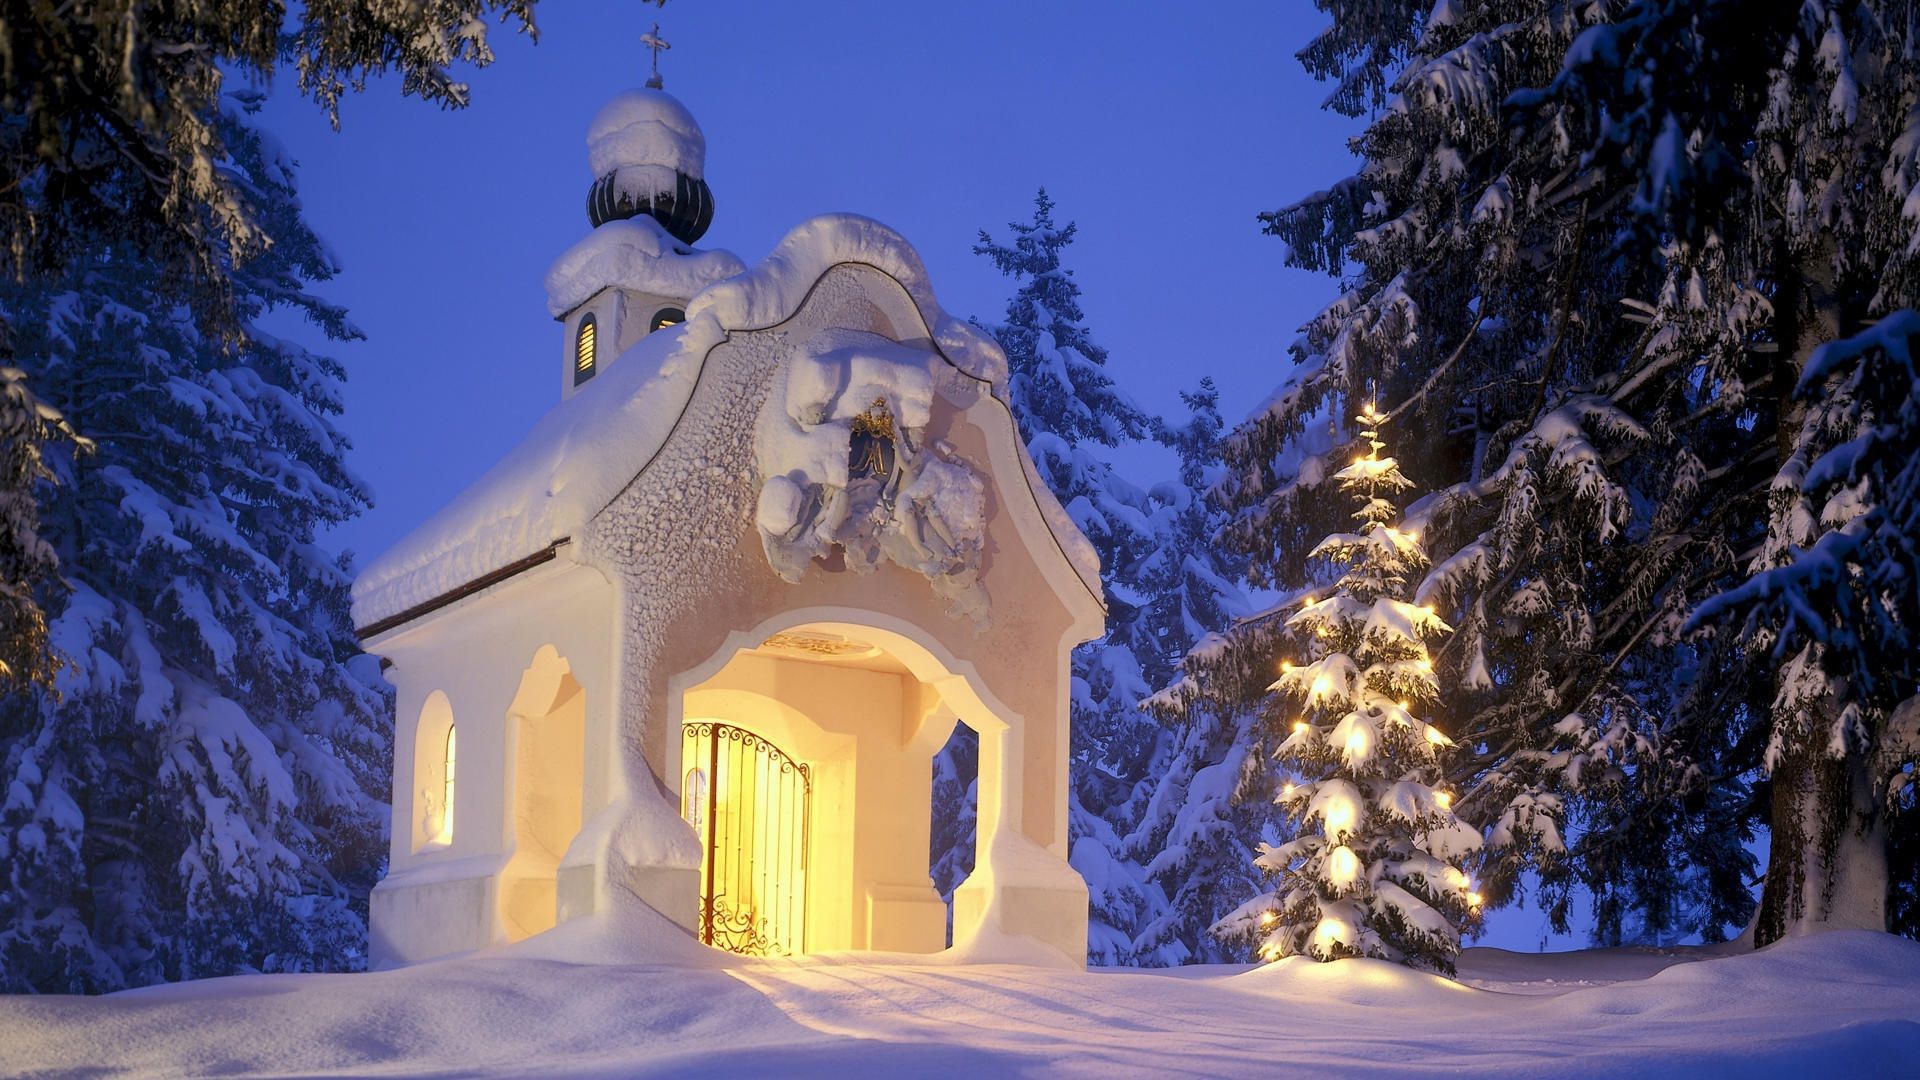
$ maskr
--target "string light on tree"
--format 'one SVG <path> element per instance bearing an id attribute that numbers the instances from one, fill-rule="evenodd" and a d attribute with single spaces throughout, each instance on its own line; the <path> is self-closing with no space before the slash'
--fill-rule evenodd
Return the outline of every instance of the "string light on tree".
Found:
<path id="1" fill-rule="evenodd" d="M 1279 801 L 1299 829 L 1294 839 L 1278 847 L 1262 845 L 1258 863 L 1276 886 L 1222 921 L 1223 930 L 1245 934 L 1268 959 L 1296 954 L 1328 961 L 1351 956 L 1375 957 L 1451 973 L 1462 928 L 1475 918 L 1482 899 L 1460 863 L 1480 845 L 1479 833 L 1454 817 L 1449 794 L 1438 789 L 1441 758 L 1453 741 L 1420 714 L 1435 704 L 1440 692 L 1427 645 L 1451 630 L 1434 608 L 1404 599 L 1428 561 L 1413 531 L 1393 528 L 1394 498 L 1410 487 L 1380 433 L 1384 419 L 1371 403 L 1357 417 L 1365 450 L 1333 478 L 1356 502 L 1354 531 L 1329 535 L 1312 552 L 1339 573 L 1334 589 L 1317 599 L 1306 598 L 1286 623 L 1299 654 L 1279 661 L 1269 717 L 1296 716 L 1277 754 L 1281 766 L 1299 779 L 1284 786 Z"/>

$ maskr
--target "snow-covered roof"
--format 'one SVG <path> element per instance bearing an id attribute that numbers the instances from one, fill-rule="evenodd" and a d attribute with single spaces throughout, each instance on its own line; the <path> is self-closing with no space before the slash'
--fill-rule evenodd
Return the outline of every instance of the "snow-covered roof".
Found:
<path id="1" fill-rule="evenodd" d="M 706 142 L 702 130 L 684 105 L 661 89 L 637 88 L 620 92 L 597 113 L 588 129 L 589 166 L 594 176 L 602 176 L 621 168 L 639 166 L 661 166 L 684 174 L 693 179 L 703 179 Z"/>
<path id="2" fill-rule="evenodd" d="M 756 266 L 709 285 L 690 299 L 685 324 L 643 337 L 579 391 L 543 416 L 520 444 L 465 491 L 363 569 L 354 584 L 355 624 L 365 627 L 427 603 L 575 535 L 604 508 L 662 447 L 693 390 L 704 358 L 731 331 L 764 329 L 790 318 L 819 277 L 840 263 L 868 264 L 901 283 L 924 319 L 941 354 L 967 374 L 991 383 L 1003 401 L 1007 358 L 990 336 L 939 308 L 920 258 L 901 235 L 869 218 L 837 213 L 813 218 L 794 229 Z M 1098 594 L 1098 557 L 1029 465 L 1027 480 L 1049 525 L 1080 577 Z"/>
<path id="3" fill-rule="evenodd" d="M 730 251 L 695 249 L 675 239 L 652 217 L 644 215 L 604 222 L 554 262 L 545 277 L 549 312 L 558 319 L 606 287 L 617 286 L 665 297 L 687 298 L 718 282 L 744 272 L 744 263 Z"/>

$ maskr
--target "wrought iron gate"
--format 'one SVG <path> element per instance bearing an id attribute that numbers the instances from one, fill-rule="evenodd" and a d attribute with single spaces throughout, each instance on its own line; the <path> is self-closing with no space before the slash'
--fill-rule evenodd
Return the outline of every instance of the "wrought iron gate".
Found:
<path id="1" fill-rule="evenodd" d="M 806 890 L 811 782 L 810 769 L 755 733 L 723 723 L 697 720 L 683 725 L 682 811 L 703 842 L 702 891 L 699 931 L 701 941 L 733 952 L 752 955 L 791 955 L 805 950 Z"/>

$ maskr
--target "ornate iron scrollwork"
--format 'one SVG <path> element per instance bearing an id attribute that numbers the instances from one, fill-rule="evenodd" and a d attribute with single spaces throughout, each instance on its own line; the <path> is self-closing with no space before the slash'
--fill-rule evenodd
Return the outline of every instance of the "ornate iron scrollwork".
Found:
<path id="1" fill-rule="evenodd" d="M 702 942 L 737 953 L 752 955 L 789 955 L 804 951 L 811 770 L 759 735 L 730 724 L 696 720 L 683 725 L 683 760 L 692 772 L 704 773 L 704 806 L 690 806 L 683 790 L 683 814 L 699 833 L 703 844 L 702 889 L 699 931 Z"/>

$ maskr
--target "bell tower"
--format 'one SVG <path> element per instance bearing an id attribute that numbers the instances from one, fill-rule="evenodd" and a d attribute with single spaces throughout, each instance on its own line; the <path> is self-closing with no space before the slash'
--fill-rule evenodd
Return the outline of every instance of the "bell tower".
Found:
<path id="1" fill-rule="evenodd" d="M 589 168 L 594 177 L 585 204 L 594 231 L 556 264 L 547 276 L 550 307 L 563 325 L 562 399 L 588 384 L 629 347 L 648 334 L 680 324 L 688 301 L 701 287 L 739 271 L 740 261 L 725 252 L 702 252 L 691 246 L 705 234 L 713 218 L 714 201 L 704 176 L 705 135 L 686 107 L 663 89 L 658 70 L 659 52 L 670 47 L 655 26 L 641 41 L 653 54 L 653 72 L 645 87 L 620 92 L 597 113 L 587 131 Z"/>

